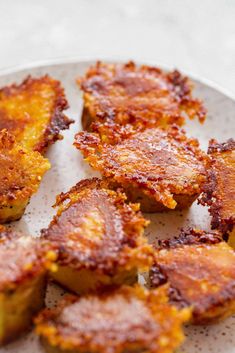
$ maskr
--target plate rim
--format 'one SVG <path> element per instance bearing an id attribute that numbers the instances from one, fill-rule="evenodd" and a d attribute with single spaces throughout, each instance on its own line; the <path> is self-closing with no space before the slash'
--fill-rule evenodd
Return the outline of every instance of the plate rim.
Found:
<path id="1" fill-rule="evenodd" d="M 63 65 L 70 64 L 75 64 L 88 65 L 93 63 L 98 59 L 80 59 L 76 57 L 72 57 L 68 58 L 60 58 L 48 60 L 37 61 L 27 64 L 21 65 L 17 65 L 1 70 L 0 68 L 0 78 L 8 75 L 12 75 L 25 71 L 23 70 L 40 69 L 46 67 Z M 215 83 L 203 78 L 198 78 L 197 75 L 189 74 L 183 70 L 181 71 L 195 81 L 203 85 L 209 89 L 215 90 L 223 95 L 235 103 L 235 96 L 232 95 L 224 89 Z M 19 350 L 24 349 L 24 345 L 26 336 L 23 336 L 23 341 L 19 343 L 17 339 L 13 344 L 15 344 L 15 348 L 12 350 Z M 99 59 L 108 62 L 126 62 L 125 58 L 111 58 L 101 58 Z M 186 339 L 184 344 L 185 344 L 191 348 L 189 340 L 193 343 L 193 349 L 194 347 L 194 341 L 193 334 L 190 334 L 190 338 Z M 172 69 L 172 67 L 162 64 L 159 61 L 157 65 L 163 69 L 168 70 Z M 156 65 L 156 61 L 145 60 L 147 61 L 143 62 L 150 65 Z M 27 341 L 26 346 L 27 352 L 28 350 L 30 346 L 30 339 L 29 342 Z M 3 352 L 7 351 L 7 346 L 2 346 Z M 139 64 L 143 63 L 141 60 L 135 60 Z M 87 178 L 91 177 L 86 174 L 83 178 Z M 204 343 L 202 349 L 208 348 L 204 345 Z M 225 352 L 229 353 L 229 348 Z M 213 337 L 214 333 L 210 335 Z M 180 351 L 182 346 L 179 347 Z M 37 351 L 38 347 L 36 347 L 36 352 Z M 31 222 L 34 219 L 33 216 Z M 204 335 L 201 336 L 203 339 Z"/>
<path id="2" fill-rule="evenodd" d="M 26 70 L 34 69 L 39 68 L 37 69 L 43 68 L 47 66 L 57 66 L 69 64 L 84 64 L 90 65 L 97 61 L 102 61 L 110 63 L 112 62 L 117 63 L 117 62 L 124 63 L 128 61 L 132 60 L 141 65 L 142 64 L 159 67 L 164 70 L 168 71 L 176 68 L 172 66 L 159 62 L 161 61 L 155 62 L 158 60 L 145 60 L 147 61 L 133 59 L 115 56 L 111 57 L 94 57 L 80 58 L 75 56 L 73 57 L 63 57 L 51 59 L 34 61 L 33 62 L 20 65 L 14 65 L 6 68 L 0 69 L 0 77 L 2 77 L 13 74 L 16 74 Z M 224 87 L 212 80 L 208 79 L 204 77 L 200 77 L 194 73 L 186 70 L 182 70 L 178 68 L 183 74 L 187 76 L 194 81 L 202 84 L 208 87 L 217 91 L 235 102 L 235 95 L 228 89 Z"/>

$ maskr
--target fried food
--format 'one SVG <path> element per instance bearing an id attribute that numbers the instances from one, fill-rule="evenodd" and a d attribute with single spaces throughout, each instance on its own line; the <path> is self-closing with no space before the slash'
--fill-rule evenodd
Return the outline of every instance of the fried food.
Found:
<path id="1" fill-rule="evenodd" d="M 190 118 L 198 117 L 201 122 L 205 121 L 206 111 L 201 101 L 192 97 L 192 85 L 189 79 L 176 70 L 171 72 L 165 72 L 158 68 L 143 65 L 139 67 L 132 62 L 124 64 L 106 64 L 98 61 L 95 66 L 91 66 L 83 77 L 78 79 L 78 83 L 83 92 L 84 102 L 84 109 L 82 119 L 83 126 L 85 130 L 89 130 L 93 122 L 97 123 L 102 125 L 102 129 L 114 131 L 116 125 L 125 125 L 129 124 L 136 129 L 156 126 L 160 126 L 164 127 L 169 124 L 183 125 L 186 115 Z"/>
<path id="2" fill-rule="evenodd" d="M 23 147 L 44 153 L 49 145 L 57 140 L 62 138 L 60 134 L 60 130 L 68 129 L 72 121 L 64 115 L 63 111 L 68 108 L 68 104 L 64 94 L 64 91 L 59 82 L 48 76 L 44 76 L 40 78 L 33 78 L 29 76 L 19 85 L 14 84 L 0 89 L 0 130 L 6 129 L 15 136 L 17 142 L 21 143 Z"/>
<path id="3" fill-rule="evenodd" d="M 232 248 L 224 241 L 218 233 L 208 233 L 203 231 L 190 229 L 191 230 L 181 232 L 180 237 L 160 242 L 160 245 L 156 248 L 155 263 L 150 273 L 150 283 L 154 288 L 167 282 L 169 285 L 169 292 L 170 302 L 178 307 L 192 307 L 193 311 L 192 322 L 196 324 L 204 324 L 213 323 L 223 319 L 235 313 L 235 254 Z"/>
<path id="4" fill-rule="evenodd" d="M 9 134 L 5 129 L 0 132 L 0 171 L 1 169 L 0 178 L 0 223 L 2 223 L 17 220 L 22 216 L 32 194 L 36 192 L 40 184 L 43 175 L 50 167 L 49 161 L 42 156 L 39 152 L 33 151 L 29 151 L 17 144 L 13 136 Z"/>
<path id="5" fill-rule="evenodd" d="M 63 286 L 77 293 L 85 293 L 89 291 L 96 291 L 114 285 L 125 283 L 131 284 L 137 280 L 137 270 L 148 270 L 151 265 L 153 257 L 152 249 L 143 235 L 144 228 L 148 223 L 142 216 L 138 210 L 138 205 L 126 203 L 124 194 L 119 191 L 116 192 L 108 189 L 107 183 L 96 178 L 81 181 L 68 192 L 58 195 L 56 205 L 60 208 L 48 228 L 42 231 L 43 236 L 59 248 L 58 271 L 53 274 L 53 278 Z"/>
<path id="6" fill-rule="evenodd" d="M 0 324 L 0 346 L 13 340 L 19 337 L 19 335 L 29 329 L 32 323 L 32 318 L 44 305 L 44 300 L 46 281 L 46 273 L 48 269 L 53 269 L 53 261 L 57 254 L 51 249 L 49 245 L 45 243 L 28 236 L 11 231 L 1 227 L 0 232 Z"/>
<path id="7" fill-rule="evenodd" d="M 193 201 L 197 198 L 201 191 L 202 186 L 206 179 L 206 172 L 205 170 L 208 158 L 199 148 L 197 140 L 187 138 L 184 132 L 175 127 L 172 127 L 167 130 L 156 128 L 147 129 L 142 132 L 136 132 L 113 145 L 102 142 L 98 134 L 85 132 L 81 132 L 76 135 L 74 144 L 84 155 L 89 164 L 98 171 L 114 185 L 121 185 L 131 201 L 140 203 L 142 211 L 147 212 L 155 212 L 173 208 L 181 209 L 189 207 Z"/>
<path id="8" fill-rule="evenodd" d="M 200 201 L 204 205 L 208 205 L 210 214 L 212 215 L 212 221 L 211 223 L 212 229 L 218 229 L 224 234 L 230 234 L 233 241 L 235 240 L 235 232 L 234 228 L 235 222 L 235 140 L 229 139 L 227 142 L 219 144 L 216 140 L 210 140 L 208 152 L 212 158 L 212 164 L 208 172 L 208 180 L 204 187 L 204 192 Z"/>
<path id="9" fill-rule="evenodd" d="M 79 298 L 73 297 L 68 298 L 61 303 L 56 309 L 46 310 L 39 314 L 36 320 L 36 332 L 41 338 L 47 352 L 60 353 L 76 353 L 80 352 L 101 353 L 143 352 L 158 353 L 170 353 L 183 341 L 184 337 L 182 329 L 182 323 L 189 319 L 190 313 L 189 309 L 179 310 L 168 304 L 168 300 L 165 287 L 159 289 L 152 292 L 146 290 L 139 286 L 133 288 L 125 286 L 114 291 L 97 295 L 91 295 Z"/>

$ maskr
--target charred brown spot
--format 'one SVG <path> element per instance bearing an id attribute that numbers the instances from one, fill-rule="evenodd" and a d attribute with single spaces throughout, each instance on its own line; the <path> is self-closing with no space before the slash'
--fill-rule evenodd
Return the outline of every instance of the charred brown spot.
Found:
<path id="1" fill-rule="evenodd" d="M 235 140 L 229 138 L 229 140 L 221 144 L 214 140 L 210 141 L 208 152 L 211 158 L 210 168 L 208 169 L 207 176 L 207 181 L 203 188 L 203 193 L 200 199 L 201 204 L 209 206 L 209 211 L 212 216 L 212 220 L 211 223 L 212 229 L 218 229 L 226 236 L 227 233 L 233 230 L 235 222 Z"/>

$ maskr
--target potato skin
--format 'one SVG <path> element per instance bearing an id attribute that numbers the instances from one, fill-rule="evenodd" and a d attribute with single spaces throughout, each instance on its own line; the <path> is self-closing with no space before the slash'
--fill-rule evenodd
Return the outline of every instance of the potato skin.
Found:
<path id="1" fill-rule="evenodd" d="M 192 307 L 192 322 L 195 324 L 208 324 L 218 322 L 235 313 L 235 254 L 233 250 L 222 238 L 220 234 L 216 233 L 209 233 L 195 229 L 190 229 L 181 233 L 179 237 L 160 242 L 156 248 L 155 259 L 155 263 L 150 272 L 150 285 L 154 288 L 165 283 L 169 283 L 169 292 L 170 302 L 179 307 Z"/>

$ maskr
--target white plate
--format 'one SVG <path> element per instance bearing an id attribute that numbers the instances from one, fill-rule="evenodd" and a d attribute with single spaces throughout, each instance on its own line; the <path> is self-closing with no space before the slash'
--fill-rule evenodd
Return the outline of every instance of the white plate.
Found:
<path id="1" fill-rule="evenodd" d="M 16 72 L 6 73 L 0 76 L 0 87 L 13 82 L 20 82 L 26 75 L 38 76 L 48 73 L 63 83 L 70 106 L 67 115 L 76 121 L 68 131 L 64 132 L 64 141 L 59 141 L 51 147 L 47 155 L 51 162 L 52 167 L 43 180 L 39 191 L 31 200 L 25 214 L 20 221 L 12 225 L 17 229 L 33 235 L 38 235 L 41 229 L 48 225 L 55 211 L 52 208 L 56 195 L 67 190 L 81 179 L 90 177 L 96 174 L 83 161 L 81 154 L 72 146 L 74 134 L 81 129 L 80 119 L 82 106 L 81 93 L 78 89 L 75 82 L 76 77 L 83 74 L 87 67 L 94 62 L 73 62 L 49 65 L 40 67 L 33 67 Z M 195 85 L 195 95 L 203 99 L 209 113 L 206 121 L 203 126 L 196 121 L 188 121 L 185 128 L 190 135 L 198 138 L 203 149 L 207 150 L 208 140 L 213 137 L 222 142 L 231 137 L 235 129 L 235 101 L 217 90 L 194 79 Z M 233 333 L 235 328 L 235 316 L 217 325 L 206 327 L 200 327 L 191 326 L 186 328 L 187 339 L 184 344 L 178 351 L 182 352 L 193 353 L 199 352 L 208 353 L 212 352 L 235 353 L 235 338 Z M 207 209 L 200 206 L 195 202 L 190 209 L 183 212 L 175 211 L 165 214 L 156 214 L 148 216 L 152 222 L 146 233 L 151 239 L 168 237 L 177 235 L 180 228 L 189 225 L 204 229 L 209 229 L 210 218 Z M 0 353 L 42 353 L 43 351 L 35 335 L 31 333 L 4 348 L 0 349 Z M 47 297 L 47 305 L 53 305 L 62 292 L 58 287 L 50 285 Z"/>

